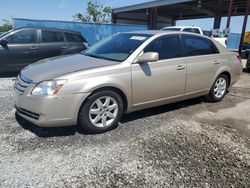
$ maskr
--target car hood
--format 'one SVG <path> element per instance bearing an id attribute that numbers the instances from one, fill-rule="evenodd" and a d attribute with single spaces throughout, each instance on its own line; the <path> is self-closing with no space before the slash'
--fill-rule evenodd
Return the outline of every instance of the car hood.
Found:
<path id="1" fill-rule="evenodd" d="M 22 76 L 30 80 L 32 80 L 33 83 L 37 83 L 45 80 L 49 80 L 59 76 L 62 75 L 78 71 L 94 68 L 112 65 L 117 64 L 117 62 L 107 60 L 99 59 L 83 55 L 84 54 L 77 54 L 75 55 L 71 55 L 55 57 L 42 60 L 39 61 L 24 68 L 21 72 Z"/>

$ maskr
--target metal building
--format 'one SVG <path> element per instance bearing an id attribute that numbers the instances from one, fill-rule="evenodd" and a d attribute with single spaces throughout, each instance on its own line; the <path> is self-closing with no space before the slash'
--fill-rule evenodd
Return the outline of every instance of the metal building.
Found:
<path id="1" fill-rule="evenodd" d="M 227 23 L 226 27 L 230 29 L 230 24 L 231 16 L 237 16 L 244 15 L 244 18 L 242 30 L 241 44 L 242 44 L 247 22 L 247 18 L 249 13 L 250 4 L 250 0 L 156 0 L 131 6 L 129 6 L 113 9 L 112 15 L 112 19 L 113 23 L 140 24 L 144 25 L 148 25 L 148 29 L 158 29 L 167 26 L 175 25 L 177 20 L 182 20 L 204 18 L 214 18 L 214 24 L 213 28 L 216 29 L 220 28 L 221 18 L 225 16 L 227 17 Z M 241 46 L 239 49 L 241 50 Z"/>

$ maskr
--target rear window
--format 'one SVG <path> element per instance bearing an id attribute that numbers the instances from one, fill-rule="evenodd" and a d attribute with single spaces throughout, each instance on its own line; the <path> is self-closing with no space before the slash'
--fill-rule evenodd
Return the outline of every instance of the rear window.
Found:
<path id="1" fill-rule="evenodd" d="M 218 50 L 213 43 L 213 42 L 208 39 L 202 37 L 187 35 L 183 35 L 182 37 L 183 39 L 185 48 L 186 56 L 204 55 L 219 53 Z"/>
<path id="2" fill-rule="evenodd" d="M 183 30 L 183 31 L 188 32 L 194 33 L 201 34 L 199 30 L 200 29 L 194 28 L 186 28 L 184 29 Z"/>
<path id="3" fill-rule="evenodd" d="M 67 40 L 67 41 L 72 42 L 86 42 L 86 40 L 79 34 L 68 33 L 64 33 Z"/>
<path id="4" fill-rule="evenodd" d="M 64 40 L 64 38 L 61 32 L 53 31 L 46 31 L 42 30 L 42 42 L 63 42 Z"/>

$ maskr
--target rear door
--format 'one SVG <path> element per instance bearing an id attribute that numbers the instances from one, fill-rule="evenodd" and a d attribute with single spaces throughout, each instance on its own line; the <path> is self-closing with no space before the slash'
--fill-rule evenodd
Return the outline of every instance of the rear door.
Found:
<path id="1" fill-rule="evenodd" d="M 38 47 L 37 34 L 37 30 L 35 29 L 23 29 L 25 30 L 18 31 L 6 36 L 7 41 L 8 39 L 8 44 L 5 46 L 0 46 L 0 66 L 1 72 L 7 71 L 11 71 L 12 72 L 17 71 L 26 66 L 38 60 Z"/>
<path id="2" fill-rule="evenodd" d="M 39 32 L 40 39 L 39 50 L 40 54 L 40 59 L 48 58 L 51 57 L 58 56 L 62 55 L 65 48 L 67 48 L 66 42 L 64 37 L 63 33 L 59 31 L 56 31 L 43 29 Z"/>
<path id="3" fill-rule="evenodd" d="M 214 78 L 217 71 L 220 66 L 220 61 L 221 61 L 219 52 L 218 50 L 212 42 L 212 41 L 206 38 L 198 36 L 192 35 L 182 35 L 183 46 L 184 46 L 187 65 L 187 79 L 185 92 L 188 93 L 211 89 L 210 88 Z"/>
<path id="4" fill-rule="evenodd" d="M 67 46 L 68 47 L 63 50 L 64 55 L 65 54 L 80 53 L 80 52 L 85 50 L 87 47 L 83 44 L 87 41 L 81 36 L 80 32 L 78 35 L 78 33 L 64 32 L 64 35 L 66 39 L 67 44 L 66 44 Z"/>

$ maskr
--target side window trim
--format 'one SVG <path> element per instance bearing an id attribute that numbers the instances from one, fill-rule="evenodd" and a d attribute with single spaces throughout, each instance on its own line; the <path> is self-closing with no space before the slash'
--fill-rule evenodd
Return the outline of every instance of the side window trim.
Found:
<path id="1" fill-rule="evenodd" d="M 61 33 L 63 36 L 63 42 L 65 43 L 69 42 L 68 41 L 66 37 L 65 32 L 62 31 Z"/>
<path id="2" fill-rule="evenodd" d="M 37 32 L 38 37 L 37 40 L 40 45 L 42 43 L 42 39 L 41 38 L 42 34 L 40 33 L 42 33 L 42 29 L 38 29 Z"/>

